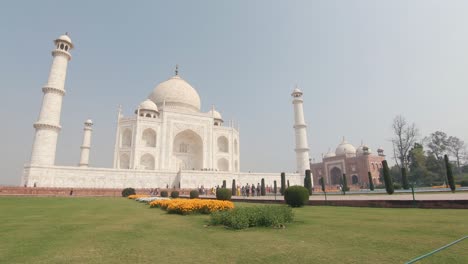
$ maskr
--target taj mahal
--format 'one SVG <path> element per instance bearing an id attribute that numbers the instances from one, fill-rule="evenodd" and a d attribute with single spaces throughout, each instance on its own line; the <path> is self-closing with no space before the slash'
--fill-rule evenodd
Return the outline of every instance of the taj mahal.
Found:
<path id="1" fill-rule="evenodd" d="M 30 161 L 25 165 L 21 184 L 30 187 L 121 188 L 129 187 L 140 188 L 172 187 L 181 188 L 195 188 L 203 185 L 207 187 L 219 185 L 225 180 L 229 183 L 233 180 L 238 184 L 257 183 L 264 179 L 266 184 L 272 185 L 274 180 L 278 181 L 280 172 L 268 173 L 252 173 L 240 172 L 240 130 L 231 123 L 225 124 L 219 111 L 213 107 L 207 111 L 202 111 L 200 97 L 196 89 L 180 76 L 177 66 L 173 76 L 157 85 L 139 105 L 134 108 L 134 115 L 124 116 L 119 108 L 117 119 L 113 164 L 112 168 L 99 168 L 90 166 L 92 143 L 93 122 L 89 119 L 84 122 L 83 137 L 80 159 L 76 166 L 62 166 L 55 164 L 57 141 L 61 128 L 60 124 L 62 101 L 66 92 L 65 85 L 68 64 L 72 57 L 71 52 L 75 46 L 70 37 L 66 34 L 54 40 L 53 58 L 47 83 L 42 87 L 43 97 L 40 113 L 37 121 L 34 125 L 35 135 Z M 303 185 L 305 170 L 310 169 L 310 164 L 306 125 L 304 120 L 302 91 L 297 88 L 291 93 L 294 110 L 295 147 L 297 172 L 285 174 L 291 185 Z"/>

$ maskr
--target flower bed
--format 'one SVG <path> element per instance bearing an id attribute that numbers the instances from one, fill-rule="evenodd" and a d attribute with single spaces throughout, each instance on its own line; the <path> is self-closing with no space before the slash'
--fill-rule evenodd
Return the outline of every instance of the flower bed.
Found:
<path id="1" fill-rule="evenodd" d="M 150 197 L 149 195 L 141 194 L 133 194 L 135 195 L 130 195 L 129 194 L 128 199 L 132 199 L 134 200 L 138 198 L 146 197 Z"/>
<path id="2" fill-rule="evenodd" d="M 229 201 L 212 200 L 200 199 L 175 199 L 171 200 L 158 200 L 150 202 L 150 207 L 157 207 L 167 211 L 169 213 L 175 213 L 184 215 L 189 214 L 197 213 L 208 214 L 214 212 L 221 211 L 225 211 L 234 208 L 234 204 Z"/>
<path id="3" fill-rule="evenodd" d="M 148 203 L 156 200 L 169 200 L 169 198 L 163 197 L 158 197 L 155 196 L 151 197 L 142 197 L 135 199 L 136 201 Z"/>

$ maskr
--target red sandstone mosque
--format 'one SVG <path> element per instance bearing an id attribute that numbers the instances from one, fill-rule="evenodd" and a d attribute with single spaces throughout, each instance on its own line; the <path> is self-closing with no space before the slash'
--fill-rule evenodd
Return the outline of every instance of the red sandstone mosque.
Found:
<path id="1" fill-rule="evenodd" d="M 324 177 L 326 185 L 331 186 L 338 186 L 342 184 L 342 180 L 343 174 L 346 174 L 347 181 L 349 186 L 368 188 L 369 184 L 368 173 L 369 171 L 375 185 L 381 184 L 380 178 L 380 170 L 382 167 L 382 162 L 385 158 L 384 151 L 380 146 L 377 151 L 377 155 L 373 154 L 370 148 L 366 145 L 362 143 L 357 149 L 343 138 L 342 142 L 337 147 L 335 152 L 330 151 L 326 154 L 322 156 L 322 162 L 318 163 L 311 162 L 310 166 L 312 174 L 314 175 L 314 186 L 320 186 L 319 180 Z"/>

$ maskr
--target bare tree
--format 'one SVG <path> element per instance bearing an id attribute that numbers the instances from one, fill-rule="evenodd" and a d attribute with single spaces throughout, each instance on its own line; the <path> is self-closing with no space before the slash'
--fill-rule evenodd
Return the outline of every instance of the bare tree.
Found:
<path id="1" fill-rule="evenodd" d="M 414 145 L 416 143 L 419 136 L 419 131 L 414 123 L 409 124 L 406 120 L 402 115 L 398 115 L 393 119 L 392 129 L 395 137 L 391 140 L 393 145 L 394 155 L 397 165 L 401 168 L 408 168 L 408 155 L 410 150 Z"/>
<path id="2" fill-rule="evenodd" d="M 466 154 L 466 146 L 464 142 L 458 138 L 451 135 L 448 139 L 448 143 L 449 151 L 456 159 L 458 171 L 460 174 L 461 170 L 461 161 Z"/>

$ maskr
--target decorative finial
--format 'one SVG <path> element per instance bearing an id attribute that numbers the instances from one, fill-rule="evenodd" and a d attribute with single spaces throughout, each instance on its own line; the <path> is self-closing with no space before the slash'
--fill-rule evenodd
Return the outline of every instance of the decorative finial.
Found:
<path id="1" fill-rule="evenodd" d="M 70 34 L 68 32 L 64 32 L 66 33 L 64 34 L 68 36 Z"/>
<path id="2" fill-rule="evenodd" d="M 175 75 L 178 76 L 178 64 L 176 64 L 175 71 Z"/>

